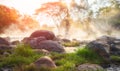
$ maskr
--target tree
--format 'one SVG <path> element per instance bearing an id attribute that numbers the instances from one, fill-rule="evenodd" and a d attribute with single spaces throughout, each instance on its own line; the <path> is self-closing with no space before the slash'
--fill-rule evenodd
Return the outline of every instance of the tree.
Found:
<path id="1" fill-rule="evenodd" d="M 80 24 L 82 26 L 81 29 L 87 33 L 89 35 L 92 33 L 94 33 L 91 27 L 91 23 L 92 19 L 93 11 L 90 9 L 91 7 L 88 2 L 88 0 L 81 0 L 77 1 L 75 0 L 71 0 L 70 7 L 69 11 L 71 16 L 73 20 L 76 24 Z"/>
<path id="2" fill-rule="evenodd" d="M 100 0 L 102 1 L 99 0 L 95 3 L 96 5 L 100 3 L 101 4 L 103 4 L 98 8 L 96 16 L 97 22 L 94 24 L 97 24 L 97 28 L 97 29 L 103 33 L 103 32 L 107 34 L 107 35 L 111 35 L 113 31 L 117 29 L 116 27 L 120 28 L 118 27 L 120 27 L 119 24 L 119 19 L 118 15 L 119 17 L 120 7 L 120 1 L 118 0 Z M 102 23 L 100 24 L 97 23 Z M 104 27 L 103 25 L 104 23 Z"/>
<path id="3" fill-rule="evenodd" d="M 5 32 L 3 30 L 7 28 L 12 24 L 16 24 L 16 22 L 17 22 L 20 15 L 19 14 L 14 8 L 10 8 L 6 6 L 2 5 L 0 5 L 0 33 Z"/>
<path id="4" fill-rule="evenodd" d="M 20 19 L 18 24 L 18 28 L 23 31 L 27 30 L 32 29 L 38 28 L 39 26 L 38 22 L 32 17 L 28 15 L 24 15 L 20 17 L 22 19 Z"/>
<path id="5" fill-rule="evenodd" d="M 67 25 L 65 25 L 66 30 L 65 31 L 65 35 L 69 34 L 67 32 L 69 31 L 70 21 L 69 23 L 70 16 L 69 15 L 68 8 L 67 8 L 65 3 L 61 2 L 48 2 L 50 3 L 46 3 L 41 6 L 42 7 L 36 10 L 36 15 L 40 14 L 38 15 L 41 16 L 46 16 L 46 18 L 48 18 L 52 19 L 52 20 L 58 29 L 58 32 L 60 32 L 60 27 L 61 23 L 65 22 L 63 23 Z"/>

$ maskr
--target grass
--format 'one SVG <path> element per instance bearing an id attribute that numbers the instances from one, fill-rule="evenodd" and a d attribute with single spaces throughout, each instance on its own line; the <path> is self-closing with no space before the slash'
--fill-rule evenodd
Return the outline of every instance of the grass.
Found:
<path id="1" fill-rule="evenodd" d="M 120 56 L 118 56 L 112 55 L 111 58 L 111 60 L 116 62 L 120 63 Z"/>
<path id="2" fill-rule="evenodd" d="M 21 65 L 26 64 L 26 65 L 31 63 L 43 55 L 41 54 L 34 53 L 30 46 L 25 45 L 21 44 L 22 45 L 18 45 L 16 49 L 12 52 L 12 54 L 6 57 L 4 57 L 1 59 L 0 60 L 1 64 L 0 62 L 0 67 L 9 66 L 14 66 L 19 65 L 17 66 Z"/>
<path id="3" fill-rule="evenodd" d="M 80 43 L 76 41 L 71 41 L 73 42 L 63 42 L 62 45 L 66 47 L 75 47 L 80 45 Z"/>
<path id="4" fill-rule="evenodd" d="M 76 71 L 76 67 L 81 64 L 86 63 L 100 64 L 103 63 L 103 59 L 98 55 L 94 52 L 88 49 L 84 48 L 81 48 L 83 49 L 79 49 L 76 53 L 71 53 L 61 54 L 53 53 L 51 56 L 51 57 L 55 62 L 58 67 L 59 68 L 57 68 L 51 71 Z"/>
<path id="5" fill-rule="evenodd" d="M 95 54 L 97 53 L 87 48 L 81 48 L 83 49 L 79 49 L 76 53 L 79 57 L 84 58 L 85 61 L 86 59 L 86 62 L 95 63 L 96 64 L 100 64 L 104 62 L 104 59 L 100 56 L 97 54 Z"/>
<path id="6" fill-rule="evenodd" d="M 32 63 L 36 60 L 42 56 L 44 56 L 43 54 L 39 54 L 34 52 L 33 51 L 30 46 L 24 45 L 18 45 L 17 47 L 10 56 L 6 57 L 4 57 L 0 60 L 1 64 L 0 62 L 0 67 L 8 66 L 12 66 L 14 67 L 14 71 L 19 71 L 17 70 L 22 71 L 77 71 L 76 68 L 77 66 L 81 64 L 86 63 L 101 64 L 103 61 L 101 57 L 94 52 L 88 49 L 84 48 L 80 49 L 74 53 L 67 53 L 61 54 L 53 52 L 49 55 L 54 61 L 57 66 L 58 67 L 53 69 L 45 68 L 39 68 L 39 69 L 34 66 L 35 65 L 29 65 Z"/>

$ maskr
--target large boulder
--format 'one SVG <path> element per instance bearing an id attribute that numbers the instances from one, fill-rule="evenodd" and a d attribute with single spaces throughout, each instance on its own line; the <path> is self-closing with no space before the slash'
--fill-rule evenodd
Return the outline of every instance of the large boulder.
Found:
<path id="1" fill-rule="evenodd" d="M 31 45 L 33 49 L 44 49 L 49 51 L 52 52 L 64 53 L 65 51 L 62 45 L 61 46 L 58 42 L 50 40 L 46 40 L 42 41 L 36 43 L 38 44 L 30 43 L 30 45 Z"/>
<path id="2" fill-rule="evenodd" d="M 104 59 L 109 60 L 111 54 L 112 55 L 119 55 L 120 57 L 120 39 L 114 38 L 116 37 L 103 36 L 99 38 L 90 42 L 87 44 L 87 48 L 89 48 L 96 52 L 97 53 L 104 58 Z"/>
<path id="3" fill-rule="evenodd" d="M 107 54 L 107 50 L 106 52 L 105 47 L 109 47 L 106 45 L 104 45 L 95 41 L 91 41 L 93 42 L 88 43 L 86 48 L 87 48 L 95 52 L 102 57 L 103 57 L 104 60 L 108 62 L 110 61 L 110 56 L 108 52 Z"/>
<path id="4" fill-rule="evenodd" d="M 97 42 L 103 45 L 108 45 L 108 47 L 104 47 L 106 51 L 110 54 L 116 55 L 120 55 L 120 39 L 113 37 L 105 36 L 103 36 L 95 40 Z"/>
<path id="5" fill-rule="evenodd" d="M 86 63 L 86 64 L 79 65 L 77 68 L 77 71 L 105 71 L 102 67 L 96 64 L 90 64 Z"/>
<path id="6" fill-rule="evenodd" d="M 53 40 L 55 37 L 54 33 L 50 31 L 44 30 L 38 30 L 34 32 L 29 36 L 32 38 L 40 37 L 44 37 L 48 40 Z"/>
<path id="7" fill-rule="evenodd" d="M 56 66 L 54 62 L 50 57 L 46 56 L 42 57 L 37 60 L 33 63 L 37 68 L 43 67 L 50 68 L 56 68 Z"/>

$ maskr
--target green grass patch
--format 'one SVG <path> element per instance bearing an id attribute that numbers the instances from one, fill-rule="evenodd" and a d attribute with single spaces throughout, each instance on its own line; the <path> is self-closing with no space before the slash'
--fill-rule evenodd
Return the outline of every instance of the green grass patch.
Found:
<path id="1" fill-rule="evenodd" d="M 120 62 L 120 56 L 118 56 L 112 55 L 111 58 L 112 61 Z"/>
<path id="2" fill-rule="evenodd" d="M 74 53 L 68 53 L 64 54 L 52 53 L 51 57 L 55 62 L 58 67 L 59 68 L 57 68 L 51 71 L 76 71 L 76 67 L 81 64 L 86 63 L 100 64 L 103 63 L 103 59 L 98 55 L 94 52 L 88 49 L 84 48 L 80 49 Z"/>
<path id="3" fill-rule="evenodd" d="M 81 48 L 83 49 L 79 49 L 76 53 L 79 57 L 84 58 L 85 61 L 86 59 L 86 62 L 98 64 L 100 64 L 104 62 L 104 59 L 95 52 L 87 48 Z"/>
<path id="4" fill-rule="evenodd" d="M 0 67 L 8 66 L 12 66 L 15 67 L 14 71 L 18 70 L 23 71 L 77 71 L 76 68 L 78 65 L 86 63 L 101 64 L 103 61 L 101 57 L 94 52 L 86 48 L 82 48 L 78 50 L 74 53 L 67 53 L 61 54 L 53 52 L 49 55 L 53 60 L 57 66 L 58 67 L 53 69 L 45 68 L 40 68 L 40 69 L 35 67 L 33 64 L 33 66 L 29 65 L 34 62 L 36 60 L 42 56 L 44 56 L 43 54 L 39 54 L 34 52 L 31 48 L 30 46 L 22 45 L 18 45 L 17 47 L 10 56 L 6 57 L 4 57 L 0 60 L 1 64 L 0 62 Z"/>
<path id="5" fill-rule="evenodd" d="M 80 45 L 80 43 L 76 41 L 71 41 L 73 42 L 63 42 L 62 45 L 66 47 L 75 47 Z"/>
<path id="6" fill-rule="evenodd" d="M 33 62 L 40 57 L 44 55 L 40 54 L 38 54 L 34 52 L 30 46 L 21 44 L 22 45 L 18 45 L 17 48 L 15 48 L 11 55 L 7 56 L 9 57 L 4 57 L 0 59 L 0 67 L 9 66 L 14 66 L 12 67 L 19 65 L 17 66 L 21 65 L 26 64 L 26 65 L 32 63 Z"/>

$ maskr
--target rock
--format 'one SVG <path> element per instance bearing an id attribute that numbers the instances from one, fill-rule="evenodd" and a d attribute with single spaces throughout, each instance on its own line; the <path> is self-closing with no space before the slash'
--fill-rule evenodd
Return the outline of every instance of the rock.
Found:
<path id="1" fill-rule="evenodd" d="M 3 68 L 1 68 L 0 71 L 13 71 L 13 69 L 8 67 L 9 68 L 5 67 Z"/>
<path id="2" fill-rule="evenodd" d="M 32 46 L 36 46 L 39 42 L 46 40 L 46 38 L 44 37 L 37 37 L 33 38 L 29 37 L 25 37 L 22 41 L 22 43 L 26 44 L 30 44 L 28 45 L 32 44 Z"/>
<path id="3" fill-rule="evenodd" d="M 33 49 L 34 52 L 46 55 L 49 55 L 50 53 L 50 52 L 44 49 Z"/>
<path id="4" fill-rule="evenodd" d="M 11 54 L 7 52 L 4 52 L 3 55 L 7 57 L 8 56 Z"/>
<path id="5" fill-rule="evenodd" d="M 114 38 L 106 36 L 103 36 L 95 40 L 97 43 L 104 45 L 104 49 L 108 52 L 106 53 L 110 53 L 110 43 L 112 43 L 112 41 Z"/>
<path id="6" fill-rule="evenodd" d="M 72 42 L 68 39 L 64 38 L 63 40 L 62 38 L 62 42 Z"/>
<path id="7" fill-rule="evenodd" d="M 5 50 L 13 48 L 7 45 L 0 45 L 0 50 Z"/>
<path id="8" fill-rule="evenodd" d="M 44 30 L 38 30 L 34 32 L 29 36 L 32 38 L 40 37 L 44 37 L 48 40 L 53 40 L 55 37 L 54 33 L 50 31 Z"/>
<path id="9" fill-rule="evenodd" d="M 120 65 L 111 64 L 110 67 L 106 68 L 107 71 L 120 71 Z"/>
<path id="10" fill-rule="evenodd" d="M 26 42 L 28 43 L 33 47 L 35 47 L 39 45 L 39 43 L 47 39 L 44 37 L 35 37 L 37 38 L 32 38 L 28 41 Z"/>
<path id="11" fill-rule="evenodd" d="M 87 48 L 95 52 L 102 57 L 103 57 L 104 60 L 108 62 L 110 61 L 110 56 L 108 52 L 107 54 L 107 50 L 106 52 L 105 47 L 109 47 L 107 46 L 102 44 L 95 41 L 91 41 L 93 42 L 88 43 L 86 48 Z"/>
<path id="12" fill-rule="evenodd" d="M 102 36 L 104 37 L 101 37 L 96 40 L 94 40 L 104 45 L 108 45 L 110 47 L 106 48 L 105 48 L 108 53 L 114 55 L 120 55 L 120 39 L 118 39 L 114 37 Z"/>
<path id="13" fill-rule="evenodd" d="M 43 67 L 52 68 L 56 68 L 56 66 L 54 62 L 50 57 L 46 56 L 39 58 L 38 60 L 34 62 L 34 65 L 37 67 Z"/>
<path id="14" fill-rule="evenodd" d="M 33 49 L 43 49 L 47 50 L 51 52 L 52 51 L 53 52 L 64 53 L 65 51 L 62 45 L 61 45 L 55 41 L 49 40 L 43 40 L 45 41 L 37 42 L 38 44 L 34 46 L 33 45 L 35 44 L 29 44 L 31 45 Z"/>
<path id="15" fill-rule="evenodd" d="M 103 36 L 95 40 L 90 42 L 90 43 L 87 44 L 87 46 L 103 57 L 103 58 L 107 60 L 108 58 L 109 60 L 109 55 L 115 55 L 120 56 L 120 39 L 113 37 L 105 36 Z"/>
<path id="16" fill-rule="evenodd" d="M 60 45 L 62 42 L 62 40 L 60 38 L 56 37 L 52 40 L 58 42 Z"/>
<path id="17" fill-rule="evenodd" d="M 2 54 L 7 51 L 12 49 L 12 47 L 7 45 L 0 45 L 0 54 Z"/>
<path id="18" fill-rule="evenodd" d="M 12 45 L 16 45 L 20 43 L 20 41 L 18 40 L 14 41 L 11 42 Z"/>
<path id="19" fill-rule="evenodd" d="M 31 42 L 29 41 L 33 39 L 29 37 L 24 37 L 26 38 L 23 38 L 21 42 L 25 44 L 29 44 Z"/>
<path id="20" fill-rule="evenodd" d="M 86 63 L 86 64 L 79 65 L 77 68 L 77 71 L 105 71 L 102 67 L 96 64 L 90 64 Z"/>
<path id="21" fill-rule="evenodd" d="M 10 45 L 10 43 L 5 39 L 0 37 L 0 45 Z"/>

